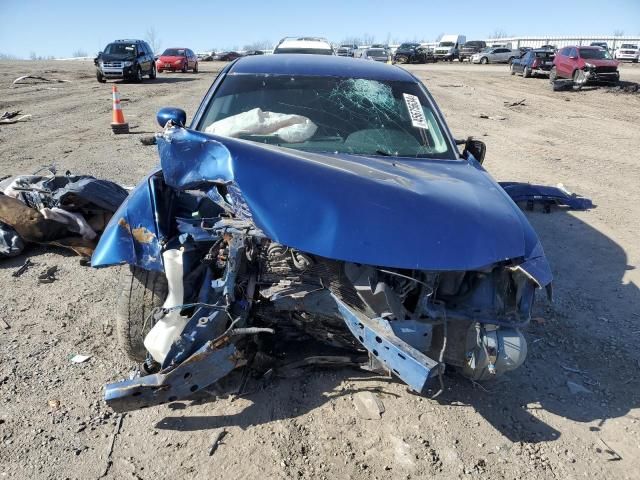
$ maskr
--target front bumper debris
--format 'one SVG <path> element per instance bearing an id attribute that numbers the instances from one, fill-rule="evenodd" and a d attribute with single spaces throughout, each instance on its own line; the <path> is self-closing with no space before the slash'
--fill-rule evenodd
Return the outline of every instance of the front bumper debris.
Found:
<path id="1" fill-rule="evenodd" d="M 244 363 L 234 344 L 228 342 L 229 338 L 225 337 L 217 342 L 210 341 L 183 362 L 171 370 L 150 375 L 105 385 L 105 401 L 114 411 L 124 412 L 175 401 L 186 397 L 216 382 Z"/>

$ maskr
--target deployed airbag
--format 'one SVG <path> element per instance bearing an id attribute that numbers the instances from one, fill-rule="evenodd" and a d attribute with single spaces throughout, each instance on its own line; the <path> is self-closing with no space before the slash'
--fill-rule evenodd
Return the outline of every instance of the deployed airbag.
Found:
<path id="1" fill-rule="evenodd" d="M 308 118 L 300 115 L 286 114 L 264 111 L 259 108 L 251 110 L 219 120 L 214 122 L 205 129 L 207 133 L 236 138 L 246 135 L 274 135 L 287 143 L 298 143 L 306 141 L 314 135 L 318 127 Z"/>

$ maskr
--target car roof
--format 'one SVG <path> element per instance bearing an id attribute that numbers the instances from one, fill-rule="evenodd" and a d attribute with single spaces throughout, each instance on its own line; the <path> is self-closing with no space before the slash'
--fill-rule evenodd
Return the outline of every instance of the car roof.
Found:
<path id="1" fill-rule="evenodd" d="M 361 78 L 388 81 L 402 81 L 416 83 L 416 79 L 404 69 L 382 63 L 329 55 L 299 54 L 279 54 L 273 55 L 244 57 L 239 59 L 230 67 L 229 74 L 259 74 L 282 75 L 300 75 Z"/>
<path id="2" fill-rule="evenodd" d="M 331 49 L 330 43 L 324 40 L 318 39 L 298 38 L 300 39 L 284 39 L 276 46 L 276 50 L 280 48 L 302 48 L 307 49 L 311 48 L 322 49 Z"/>

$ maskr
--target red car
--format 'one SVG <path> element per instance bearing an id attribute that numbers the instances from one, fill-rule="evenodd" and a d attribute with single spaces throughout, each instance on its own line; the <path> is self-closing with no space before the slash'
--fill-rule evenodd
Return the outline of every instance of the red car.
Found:
<path id="1" fill-rule="evenodd" d="M 198 73 L 198 61 L 197 57 L 193 51 L 187 48 L 167 48 L 159 57 L 156 62 L 158 72 L 160 73 L 164 71 L 175 71 L 179 70 L 185 73 L 191 69 L 194 73 Z"/>
<path id="2" fill-rule="evenodd" d="M 589 80 L 594 81 L 618 82 L 620 78 L 618 68 L 619 62 L 612 59 L 608 51 L 604 50 L 599 47 L 583 46 L 570 46 L 562 48 L 556 52 L 552 68 L 550 72 L 550 80 L 553 81 L 557 78 L 564 78 L 577 80 L 581 70 L 586 74 Z"/>

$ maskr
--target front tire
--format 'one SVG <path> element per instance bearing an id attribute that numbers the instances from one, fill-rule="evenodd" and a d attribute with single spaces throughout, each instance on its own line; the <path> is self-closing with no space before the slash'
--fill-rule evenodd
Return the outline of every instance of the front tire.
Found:
<path id="1" fill-rule="evenodd" d="M 555 66 L 553 66 L 550 71 L 549 74 L 549 79 L 552 83 L 556 81 L 558 77 L 557 72 L 557 70 Z"/>
<path id="2" fill-rule="evenodd" d="M 152 80 L 156 79 L 157 76 L 157 72 L 155 63 L 153 63 L 152 66 L 151 73 L 150 71 L 149 78 Z"/>
<path id="3" fill-rule="evenodd" d="M 140 83 L 143 81 L 143 74 L 142 70 L 140 66 L 138 66 L 136 70 L 135 82 Z"/>
<path id="4" fill-rule="evenodd" d="M 489 62 L 487 57 L 482 57 L 480 60 L 480 64 L 488 64 Z"/>
<path id="5" fill-rule="evenodd" d="M 527 66 L 525 66 L 523 72 L 523 78 L 527 78 L 531 77 L 531 69 Z"/>
<path id="6" fill-rule="evenodd" d="M 97 81 L 101 83 L 106 83 L 106 78 L 98 71 L 97 70 L 96 75 Z"/>
<path id="7" fill-rule="evenodd" d="M 166 278 L 163 272 L 151 271 L 132 266 L 124 268 L 119 280 L 120 292 L 118 296 L 116 308 L 116 333 L 119 346 L 129 359 L 135 362 L 143 362 L 146 358 L 147 352 L 143 342 L 146 335 L 153 325 L 152 313 L 154 308 L 161 307 L 168 293 L 168 288 Z"/>
<path id="8" fill-rule="evenodd" d="M 193 73 L 198 73 L 198 62 L 196 62 L 193 69 Z"/>
<path id="9" fill-rule="evenodd" d="M 510 72 L 510 73 L 512 76 L 515 75 L 516 71 L 515 73 L 514 65 L 513 64 L 509 66 Z"/>
<path id="10" fill-rule="evenodd" d="M 188 69 L 188 62 L 185 62 L 181 70 L 182 73 L 187 73 Z"/>

